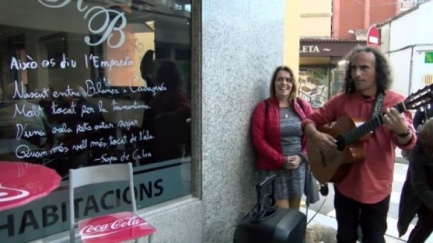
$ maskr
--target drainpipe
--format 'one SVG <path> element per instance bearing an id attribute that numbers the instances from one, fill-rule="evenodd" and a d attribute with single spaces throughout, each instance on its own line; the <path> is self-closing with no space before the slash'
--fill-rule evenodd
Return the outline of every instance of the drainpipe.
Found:
<path id="1" fill-rule="evenodd" d="M 411 49 L 410 67 L 409 74 L 409 88 L 408 86 L 409 90 L 407 91 L 409 91 L 407 95 L 409 95 L 411 92 L 412 84 L 412 80 L 413 64 L 413 58 L 414 50 L 414 46 L 412 46 Z"/>
<path id="2" fill-rule="evenodd" d="M 370 25 L 370 0 L 365 0 L 364 11 L 364 29 L 368 29 Z"/>

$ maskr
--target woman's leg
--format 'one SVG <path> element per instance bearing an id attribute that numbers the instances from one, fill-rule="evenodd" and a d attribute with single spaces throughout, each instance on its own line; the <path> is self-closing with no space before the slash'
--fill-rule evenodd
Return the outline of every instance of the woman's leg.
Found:
<path id="1" fill-rule="evenodd" d="M 289 208 L 290 204 L 289 205 L 289 200 L 287 199 L 282 199 L 280 200 L 276 200 L 276 205 L 280 208 L 285 208 L 285 209 Z"/>
<path id="2" fill-rule="evenodd" d="M 292 199 L 293 198 L 289 199 L 289 207 L 290 209 L 294 209 L 299 210 L 300 208 L 301 198 L 294 198 Z"/>
<path id="3" fill-rule="evenodd" d="M 300 205 L 301 199 L 299 198 L 295 198 L 293 199 L 288 199 L 276 200 L 276 205 L 280 208 L 287 208 L 299 210 L 300 209 Z"/>

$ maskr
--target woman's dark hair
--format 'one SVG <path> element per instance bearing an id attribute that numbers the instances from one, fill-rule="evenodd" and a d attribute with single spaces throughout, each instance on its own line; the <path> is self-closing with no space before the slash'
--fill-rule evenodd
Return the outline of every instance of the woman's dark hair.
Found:
<path id="1" fill-rule="evenodd" d="M 423 124 L 421 126 L 418 133 L 418 141 L 422 148 L 424 152 L 428 157 L 433 158 L 433 118 L 430 118 Z"/>
<path id="2" fill-rule="evenodd" d="M 349 53 L 345 59 L 347 60 L 347 64 L 346 68 L 344 82 L 345 80 L 343 89 L 346 94 L 353 93 L 357 90 L 356 89 L 353 79 L 352 81 L 351 71 L 352 61 L 355 55 L 362 52 L 372 53 L 375 57 L 376 66 L 375 64 L 376 80 L 378 93 L 383 93 L 390 88 L 392 81 L 391 76 L 391 72 L 390 67 L 386 58 L 378 49 L 372 47 L 366 46 L 357 46 Z"/>
<path id="3" fill-rule="evenodd" d="M 273 73 L 269 88 L 270 90 L 270 95 L 272 98 L 276 98 L 276 94 L 275 85 L 277 75 L 279 71 L 285 71 L 289 73 L 291 77 L 293 83 L 291 93 L 289 97 L 289 102 L 292 104 L 297 97 L 298 89 L 298 82 L 293 73 L 292 69 L 286 66 L 280 66 L 276 68 L 276 69 Z"/>

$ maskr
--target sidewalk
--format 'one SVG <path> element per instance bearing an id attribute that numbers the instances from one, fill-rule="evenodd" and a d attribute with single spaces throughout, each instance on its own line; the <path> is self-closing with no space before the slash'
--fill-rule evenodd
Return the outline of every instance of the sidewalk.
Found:
<path id="1" fill-rule="evenodd" d="M 403 186 L 405 180 L 408 167 L 408 162 L 401 157 L 401 152 L 398 148 L 396 151 L 396 160 L 394 172 L 393 189 L 391 196 L 390 208 L 389 209 L 387 221 L 388 225 L 388 229 L 386 233 L 386 243 L 397 243 L 406 242 L 408 237 L 416 222 L 416 220 L 410 225 L 406 234 L 400 238 L 398 238 L 397 224 L 398 216 L 398 210 L 402 186 Z M 334 192 L 331 184 L 330 187 L 330 192 L 327 198 L 323 198 L 315 204 L 310 206 L 307 216 L 308 216 L 308 221 L 315 215 L 314 219 L 311 221 L 310 226 L 318 223 L 332 227 L 337 229 L 337 223 L 335 217 L 335 211 L 333 207 L 333 202 Z M 425 243 L 433 243 L 433 233 L 426 241 Z M 303 205 L 300 210 L 306 214 L 306 209 Z M 324 207 L 320 207 L 323 202 Z M 319 210 L 316 216 L 316 210 Z"/>

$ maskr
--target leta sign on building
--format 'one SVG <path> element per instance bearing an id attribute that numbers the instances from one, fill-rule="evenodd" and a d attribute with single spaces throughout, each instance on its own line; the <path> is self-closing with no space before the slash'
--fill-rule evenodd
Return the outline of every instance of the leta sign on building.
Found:
<path id="1" fill-rule="evenodd" d="M 301 57 L 342 57 L 346 55 L 352 48 L 359 44 L 365 44 L 359 41 L 345 40 L 335 40 L 331 39 L 327 40 L 319 40 L 301 39 L 299 53 Z"/>

